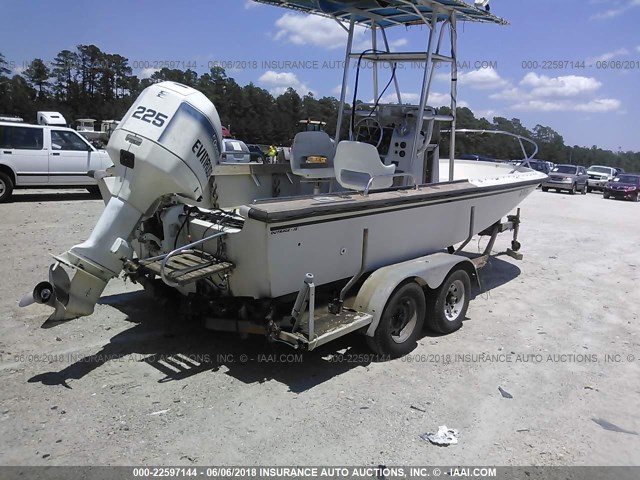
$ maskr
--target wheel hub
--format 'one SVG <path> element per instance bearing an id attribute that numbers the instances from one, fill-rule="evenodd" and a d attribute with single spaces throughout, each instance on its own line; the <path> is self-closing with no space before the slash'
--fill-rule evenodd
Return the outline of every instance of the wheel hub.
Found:
<path id="1" fill-rule="evenodd" d="M 444 308 L 444 313 L 447 320 L 452 321 L 456 320 L 461 313 L 464 302 L 464 287 L 458 279 L 449 286 L 446 297 Z"/>
<path id="2" fill-rule="evenodd" d="M 394 313 L 391 320 L 392 329 L 391 330 L 391 336 L 394 341 L 398 343 L 404 342 L 412 334 L 414 326 L 417 320 L 416 307 L 409 299 L 402 301 Z"/>

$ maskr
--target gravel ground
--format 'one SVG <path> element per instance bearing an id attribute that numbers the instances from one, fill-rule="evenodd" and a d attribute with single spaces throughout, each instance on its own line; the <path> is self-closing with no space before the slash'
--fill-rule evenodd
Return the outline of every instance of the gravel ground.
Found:
<path id="1" fill-rule="evenodd" d="M 463 329 L 445 337 L 426 335 L 411 356 L 388 362 L 372 362 L 362 338 L 354 334 L 298 358 L 290 348 L 266 344 L 264 339 L 205 331 L 197 324 L 181 322 L 176 312 L 149 299 L 136 285 L 113 280 L 93 315 L 48 329 L 40 329 L 50 310 L 37 304 L 20 310 L 16 302 L 46 275 L 50 254 L 60 253 L 87 237 L 104 205 L 80 191 L 25 191 L 16 192 L 14 203 L 0 205 L 1 229 L 0 372 L 0 465 L 208 465 L 215 464 L 266 465 L 640 465 L 640 419 L 639 412 L 640 377 L 639 274 L 640 205 L 588 196 L 536 192 L 522 203 L 522 262 L 498 254 L 481 273 L 483 289 L 471 303 Z M 459 445 L 437 448 L 419 437 L 443 424 L 459 430 Z M 510 242 L 506 235 L 498 240 L 494 250 L 503 251 Z M 468 249 L 484 248 L 484 240 L 470 244 Z M 504 399 L 498 386 L 513 397 Z"/>

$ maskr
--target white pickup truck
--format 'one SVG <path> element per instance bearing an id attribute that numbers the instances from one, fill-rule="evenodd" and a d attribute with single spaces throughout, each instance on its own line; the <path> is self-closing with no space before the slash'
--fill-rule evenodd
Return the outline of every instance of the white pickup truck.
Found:
<path id="1" fill-rule="evenodd" d="M 594 190 L 600 190 L 604 191 L 605 185 L 614 178 L 617 174 L 616 168 L 607 166 L 592 165 L 587 169 L 588 179 L 588 191 L 590 192 Z"/>
<path id="2" fill-rule="evenodd" d="M 14 188 L 28 187 L 33 188 L 87 188 L 90 192 L 97 191 L 97 181 L 88 174 L 94 170 L 103 170 L 113 165 L 106 151 L 94 148 L 87 140 L 72 129 L 66 127 L 50 125 L 36 125 L 14 122 L 0 121 L 0 203 L 9 201 Z"/>

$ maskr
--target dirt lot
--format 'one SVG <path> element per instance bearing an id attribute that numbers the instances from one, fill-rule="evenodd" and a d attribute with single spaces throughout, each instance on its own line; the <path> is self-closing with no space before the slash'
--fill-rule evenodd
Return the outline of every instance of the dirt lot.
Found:
<path id="1" fill-rule="evenodd" d="M 640 418 L 638 411 L 640 388 L 640 254 L 640 204 L 602 199 L 600 195 L 574 196 L 537 191 L 522 204 L 523 262 L 499 255 L 482 271 L 483 289 L 471 304 L 463 329 L 446 337 L 425 336 L 411 356 L 384 363 L 372 362 L 361 336 L 351 336 L 298 358 L 292 349 L 266 344 L 263 338 L 240 339 L 237 335 L 208 332 L 198 325 L 180 322 L 176 312 L 149 299 L 134 285 L 112 280 L 94 315 L 49 329 L 40 329 L 50 310 L 38 305 L 19 310 L 16 302 L 46 275 L 50 254 L 58 254 L 87 237 L 104 205 L 82 193 L 21 191 L 11 204 L 0 205 L 1 221 L 0 380 L 0 465 L 182 464 L 371 465 L 640 465 Z M 443 424 L 459 430 L 459 445 L 437 448 L 419 437 Z M 506 236 L 496 242 L 496 252 L 509 246 Z M 485 241 L 470 244 L 470 250 L 483 247 Z M 499 386 L 514 398 L 502 398 Z"/>

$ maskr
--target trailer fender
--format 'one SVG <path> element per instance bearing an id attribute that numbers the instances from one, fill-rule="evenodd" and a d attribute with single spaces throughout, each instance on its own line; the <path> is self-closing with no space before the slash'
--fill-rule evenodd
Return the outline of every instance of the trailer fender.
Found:
<path id="1" fill-rule="evenodd" d="M 373 315 L 373 320 L 366 332 L 366 336 L 373 336 L 378 325 L 385 306 L 390 296 L 396 288 L 407 280 L 413 280 L 434 290 L 438 288 L 452 270 L 463 269 L 468 273 L 472 281 L 478 286 L 478 278 L 475 266 L 468 258 L 448 253 L 436 253 L 404 262 L 383 267 L 377 270 L 364 282 L 357 295 L 354 305 L 355 310 Z"/>

